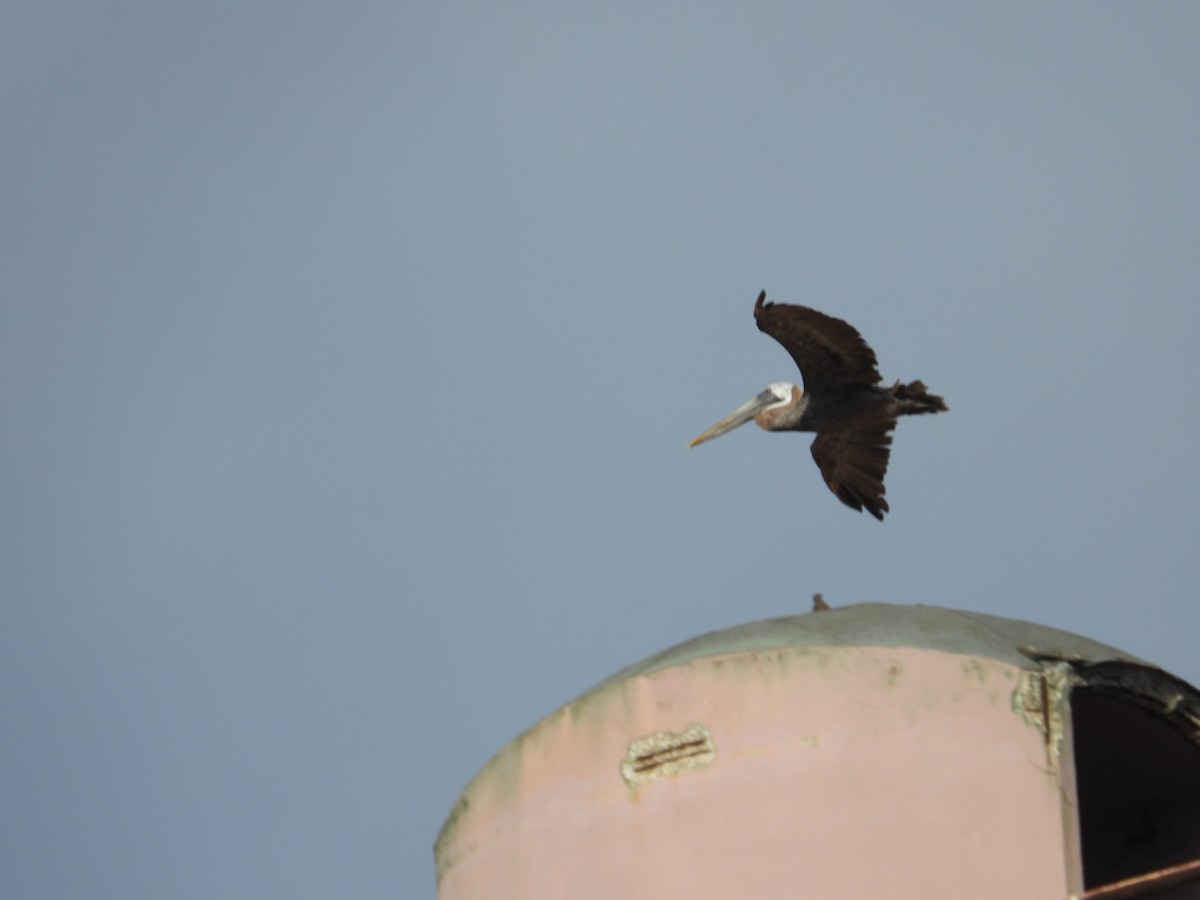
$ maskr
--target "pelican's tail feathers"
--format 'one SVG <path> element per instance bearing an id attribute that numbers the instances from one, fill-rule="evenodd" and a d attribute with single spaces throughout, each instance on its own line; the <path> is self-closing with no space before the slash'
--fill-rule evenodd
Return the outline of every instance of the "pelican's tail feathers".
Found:
<path id="1" fill-rule="evenodd" d="M 942 412 L 949 410 L 942 397 L 928 393 L 927 389 L 922 381 L 918 380 L 905 385 L 898 381 L 890 389 L 891 394 L 899 403 L 899 414 L 904 415 L 913 415 Z"/>

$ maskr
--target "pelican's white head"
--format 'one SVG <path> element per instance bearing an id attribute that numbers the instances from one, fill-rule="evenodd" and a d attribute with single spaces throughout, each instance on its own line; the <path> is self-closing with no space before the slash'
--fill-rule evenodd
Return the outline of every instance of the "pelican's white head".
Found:
<path id="1" fill-rule="evenodd" d="M 792 383 L 784 382 L 776 382 L 769 385 L 763 393 L 771 393 L 778 401 L 768 405 L 762 411 L 766 411 L 777 408 L 781 406 L 785 406 L 793 401 L 794 397 L 794 391 L 803 392 L 800 388 Z"/>

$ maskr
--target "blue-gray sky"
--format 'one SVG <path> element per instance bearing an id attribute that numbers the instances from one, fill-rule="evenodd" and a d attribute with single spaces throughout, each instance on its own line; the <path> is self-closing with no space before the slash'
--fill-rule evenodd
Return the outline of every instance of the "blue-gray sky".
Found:
<path id="1" fill-rule="evenodd" d="M 945 605 L 1032 620 L 1109 642 L 1200 682 L 1195 637 L 1198 529 L 1196 349 L 1200 333 L 1200 7 L 1192 3 L 405 3 L 16 3 L 0 14 L 2 463 L 0 670 L 0 896 L 16 898 L 432 897 L 432 842 L 457 793 L 495 750 L 536 720 L 625 664 L 710 629 L 807 610 L 814 590 L 835 605 L 864 601 Z M 885 378 L 921 378 L 950 402 L 950 415 L 903 421 L 896 435 L 884 524 L 844 508 L 823 486 L 804 437 L 746 429 L 690 452 L 686 441 L 772 381 L 796 377 L 786 353 L 753 327 L 752 302 L 759 290 L 849 319 L 877 350 Z"/>

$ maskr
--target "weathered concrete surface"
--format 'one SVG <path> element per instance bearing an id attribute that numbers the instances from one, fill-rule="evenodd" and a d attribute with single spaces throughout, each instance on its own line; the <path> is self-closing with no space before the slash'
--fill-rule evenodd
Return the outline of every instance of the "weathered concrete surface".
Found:
<path id="1" fill-rule="evenodd" d="M 1096 659 L 1130 659 L 1117 651 L 1064 632 L 987 616 L 930 608 L 869 605 L 747 625 L 698 638 L 630 667 L 540 722 L 500 751 L 462 792 L 436 847 L 440 900 L 474 900 L 486 897 L 554 898 L 803 896 L 808 897 L 1062 897 L 1077 885 L 1078 860 L 1071 828 L 1073 779 L 1064 779 L 1047 755 L 1045 734 L 1015 707 L 1022 670 L 1036 669 L 1028 650 Z"/>

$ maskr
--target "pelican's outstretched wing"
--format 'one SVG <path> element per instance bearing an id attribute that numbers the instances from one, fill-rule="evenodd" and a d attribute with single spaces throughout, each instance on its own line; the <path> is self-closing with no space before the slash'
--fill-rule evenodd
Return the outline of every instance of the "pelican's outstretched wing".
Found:
<path id="1" fill-rule="evenodd" d="M 828 486 L 843 503 L 859 511 L 864 508 L 881 522 L 889 507 L 884 497 L 884 480 L 889 460 L 893 423 L 855 430 L 818 433 L 811 447 L 812 454 Z"/>
<path id="2" fill-rule="evenodd" d="M 825 387 L 874 384 L 880 380 L 875 353 L 865 342 L 857 330 L 844 321 L 803 306 L 765 303 L 766 292 L 762 291 L 756 303 L 754 314 L 759 329 L 776 339 L 788 352 L 799 367 L 807 392 L 818 391 Z"/>

